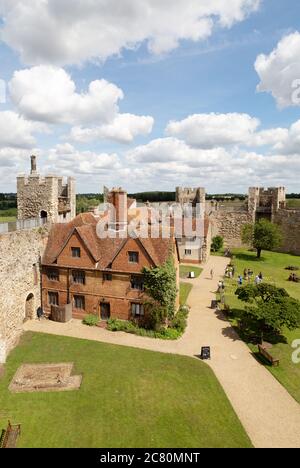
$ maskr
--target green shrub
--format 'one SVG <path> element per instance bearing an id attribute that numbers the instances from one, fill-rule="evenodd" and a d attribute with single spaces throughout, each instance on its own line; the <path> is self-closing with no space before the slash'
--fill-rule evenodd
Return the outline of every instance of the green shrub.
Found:
<path id="1" fill-rule="evenodd" d="M 166 328 L 162 327 L 156 331 L 154 330 L 148 329 L 141 327 L 134 323 L 129 321 L 124 321 L 115 319 L 112 319 L 108 321 L 107 329 L 114 332 L 118 331 L 122 331 L 128 333 L 135 334 L 139 336 L 168 340 L 175 340 L 179 338 L 186 327 L 182 329 L 178 326 L 177 328 L 173 327 Z M 184 313 L 186 314 L 186 310 Z"/>
<path id="2" fill-rule="evenodd" d="M 99 323 L 99 319 L 96 315 L 90 314 L 84 318 L 82 322 L 84 324 L 90 326 L 95 326 Z"/>
<path id="3" fill-rule="evenodd" d="M 158 333 L 156 337 L 159 338 L 167 340 L 174 340 L 178 339 L 181 335 L 181 333 L 179 330 L 172 328 L 167 328 L 163 329 Z"/>
<path id="4" fill-rule="evenodd" d="M 222 248 L 224 244 L 224 240 L 223 237 L 219 236 L 215 236 L 212 240 L 211 250 L 214 252 L 219 252 Z"/>
<path id="5" fill-rule="evenodd" d="M 115 319 L 110 319 L 107 324 L 107 329 L 111 331 L 123 331 L 129 333 L 135 333 L 137 328 L 132 322 Z"/>
<path id="6" fill-rule="evenodd" d="M 181 307 L 174 318 L 171 323 L 171 327 L 173 328 L 182 334 L 185 330 L 187 325 L 187 321 L 188 313 L 189 309 L 185 306 L 182 306 L 184 307 Z"/>

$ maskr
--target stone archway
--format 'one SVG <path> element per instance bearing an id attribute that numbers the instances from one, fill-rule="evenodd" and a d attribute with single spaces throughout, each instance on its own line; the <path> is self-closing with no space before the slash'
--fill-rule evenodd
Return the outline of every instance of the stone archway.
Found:
<path id="1" fill-rule="evenodd" d="M 27 296 L 25 306 L 25 313 L 24 322 L 31 320 L 34 318 L 34 313 L 35 303 L 34 296 L 32 293 Z"/>
<path id="2" fill-rule="evenodd" d="M 48 214 L 47 211 L 43 210 L 42 210 L 40 214 L 41 219 L 47 219 L 48 218 Z"/>

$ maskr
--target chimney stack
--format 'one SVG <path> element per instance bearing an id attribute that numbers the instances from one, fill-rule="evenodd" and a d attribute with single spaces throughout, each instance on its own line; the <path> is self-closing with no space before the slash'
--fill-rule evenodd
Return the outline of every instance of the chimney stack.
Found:
<path id="1" fill-rule="evenodd" d="M 115 219 L 111 220 L 115 230 L 117 231 L 121 231 L 126 229 L 127 225 L 128 205 L 127 207 L 127 192 L 121 188 L 113 188 L 109 193 L 108 197 L 108 201 L 114 208 L 114 218 Z"/>
<path id="2" fill-rule="evenodd" d="M 31 157 L 31 175 L 36 175 L 37 173 L 37 166 L 36 157 L 37 156 L 33 155 Z"/>

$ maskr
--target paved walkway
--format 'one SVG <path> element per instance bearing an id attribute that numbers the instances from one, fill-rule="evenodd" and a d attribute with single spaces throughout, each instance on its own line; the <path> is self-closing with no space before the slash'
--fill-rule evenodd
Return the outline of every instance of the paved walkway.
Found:
<path id="1" fill-rule="evenodd" d="M 295 447 L 300 448 L 300 406 L 278 382 L 265 367 L 261 365 L 253 358 L 249 349 L 238 337 L 230 325 L 221 314 L 213 311 L 210 307 L 211 301 L 215 296 L 214 292 L 218 280 L 224 273 L 227 259 L 219 257 L 211 257 L 200 277 L 192 281 L 194 286 L 188 300 L 191 310 L 189 317 L 187 331 L 179 341 L 164 341 L 140 337 L 120 332 L 113 333 L 106 330 L 94 327 L 87 327 L 77 320 L 73 320 L 67 324 L 61 324 L 48 321 L 32 321 L 25 324 L 23 329 L 35 331 L 81 338 L 169 353 L 173 353 L 194 356 L 198 355 L 202 346 L 211 346 L 212 358 L 208 363 L 215 373 L 226 393 L 255 447 Z M 209 273 L 212 267 L 215 273 L 215 278 L 212 282 Z"/>

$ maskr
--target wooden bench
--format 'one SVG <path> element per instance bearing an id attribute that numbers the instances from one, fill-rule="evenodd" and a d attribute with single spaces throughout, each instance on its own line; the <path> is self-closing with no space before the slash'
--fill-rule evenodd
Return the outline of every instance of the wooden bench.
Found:
<path id="1" fill-rule="evenodd" d="M 271 363 L 272 366 L 279 366 L 279 359 L 275 358 L 268 352 L 266 348 L 259 344 L 258 347 L 259 352 L 267 361 Z"/>

